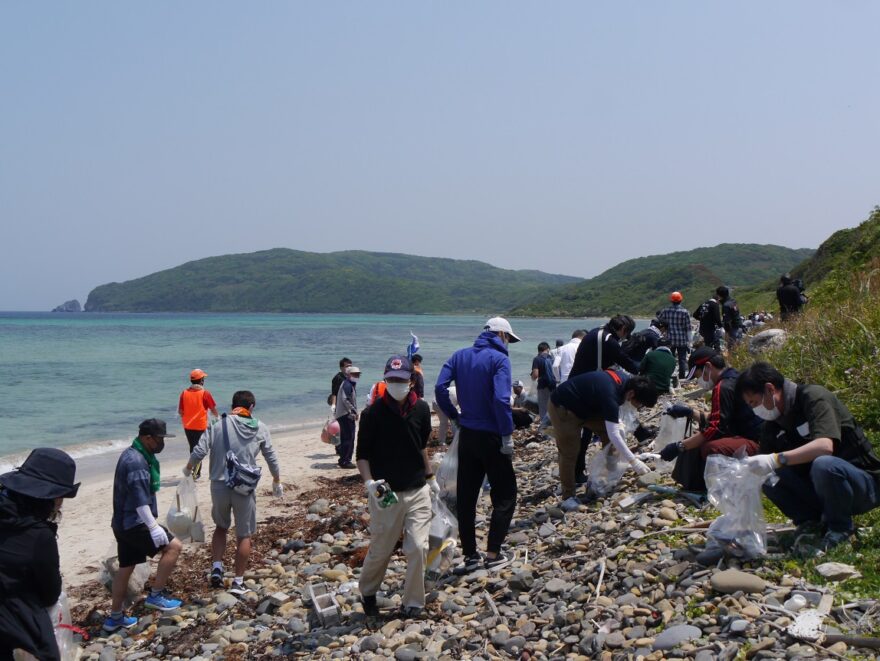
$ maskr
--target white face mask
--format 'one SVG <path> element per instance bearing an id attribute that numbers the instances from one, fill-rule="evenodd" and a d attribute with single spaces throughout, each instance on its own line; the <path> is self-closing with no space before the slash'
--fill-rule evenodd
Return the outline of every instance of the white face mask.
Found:
<path id="1" fill-rule="evenodd" d="M 714 383 L 711 378 L 709 371 L 708 366 L 705 366 L 699 379 L 698 380 L 698 385 L 703 388 L 710 389 L 714 387 Z"/>
<path id="2" fill-rule="evenodd" d="M 410 390 L 410 383 L 386 382 L 386 392 L 394 399 L 399 402 L 404 400 L 407 396 Z"/>
<path id="3" fill-rule="evenodd" d="M 781 413 L 775 406 L 775 401 L 772 408 L 766 408 L 763 403 L 763 398 L 760 405 L 752 409 L 755 414 L 756 415 L 763 420 L 768 421 L 773 421 L 780 417 Z"/>
<path id="4" fill-rule="evenodd" d="M 355 383 L 357 383 L 359 379 L 359 376 L 355 375 L 351 375 L 350 377 L 349 375 L 349 380 Z"/>

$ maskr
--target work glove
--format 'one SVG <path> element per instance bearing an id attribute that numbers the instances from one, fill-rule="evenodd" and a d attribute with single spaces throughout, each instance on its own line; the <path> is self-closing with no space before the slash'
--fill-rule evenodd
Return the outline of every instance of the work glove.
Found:
<path id="1" fill-rule="evenodd" d="M 767 477 L 776 471 L 779 466 L 776 454 L 760 454 L 748 457 L 744 460 L 746 467 L 754 474 L 760 476 Z"/>
<path id="2" fill-rule="evenodd" d="M 650 468 L 642 461 L 637 458 L 633 458 L 630 463 L 631 467 L 637 475 L 642 475 L 646 474 L 650 472 Z"/>
<path id="3" fill-rule="evenodd" d="M 280 482 L 273 482 L 273 490 L 272 492 L 274 497 L 278 498 L 282 498 L 284 491 L 283 486 Z"/>
<path id="4" fill-rule="evenodd" d="M 439 496 L 441 492 L 440 488 L 435 476 L 431 475 L 433 476 L 428 477 L 426 481 L 429 487 L 432 494 Z"/>
<path id="5" fill-rule="evenodd" d="M 669 462 L 677 458 L 683 448 L 682 448 L 680 443 L 670 443 L 660 451 L 660 456 L 663 461 Z"/>
<path id="6" fill-rule="evenodd" d="M 370 479 L 365 481 L 364 485 L 368 496 L 373 497 L 375 496 L 375 487 L 379 481 L 377 481 Z"/>
<path id="7" fill-rule="evenodd" d="M 182 472 L 183 476 L 187 478 L 192 476 L 192 469 L 188 464 L 183 467 Z"/>
<path id="8" fill-rule="evenodd" d="M 334 417 L 336 412 L 336 407 L 335 405 L 331 405 L 330 407 L 331 417 Z"/>
<path id="9" fill-rule="evenodd" d="M 158 524 L 156 524 L 148 530 L 154 545 L 158 550 L 168 544 L 169 540 L 166 531 Z"/>
<path id="10" fill-rule="evenodd" d="M 500 452 L 505 455 L 512 456 L 514 452 L 514 447 L 512 437 L 513 436 L 507 435 L 503 437 L 502 435 Z"/>
<path id="11" fill-rule="evenodd" d="M 673 404 L 666 409 L 665 413 L 673 418 L 689 417 L 693 415 L 693 410 L 689 407 L 685 405 L 681 404 Z"/>

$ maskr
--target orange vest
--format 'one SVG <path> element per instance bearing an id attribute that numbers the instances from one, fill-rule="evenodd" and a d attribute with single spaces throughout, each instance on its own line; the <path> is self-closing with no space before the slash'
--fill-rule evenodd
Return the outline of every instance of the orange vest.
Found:
<path id="1" fill-rule="evenodd" d="M 204 402 L 206 391 L 202 389 L 187 389 L 181 393 L 180 402 L 181 415 L 184 429 L 195 430 L 205 430 L 207 426 L 208 417 L 206 408 Z"/>
<path id="2" fill-rule="evenodd" d="M 374 395 L 371 401 L 371 404 L 383 398 L 386 391 L 386 385 L 385 381 L 380 381 L 375 384 L 373 389 Z"/>

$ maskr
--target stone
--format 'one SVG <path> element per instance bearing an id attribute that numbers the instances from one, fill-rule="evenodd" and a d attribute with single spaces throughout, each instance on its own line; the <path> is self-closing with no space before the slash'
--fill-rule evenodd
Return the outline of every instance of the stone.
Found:
<path id="1" fill-rule="evenodd" d="M 99 661 L 116 661 L 117 656 L 116 651 L 113 647 L 105 646 L 101 651 L 99 657 Z"/>
<path id="2" fill-rule="evenodd" d="M 557 578 L 551 578 L 545 585 L 545 590 L 552 594 L 557 594 L 563 592 L 567 588 L 568 584 L 561 579 Z"/>
<path id="3" fill-rule="evenodd" d="M 623 646 L 626 642 L 626 638 L 624 634 L 620 631 L 616 631 L 609 634 L 605 637 L 604 644 L 606 647 L 613 648 L 619 648 Z"/>
<path id="4" fill-rule="evenodd" d="M 753 354 L 757 354 L 771 349 L 778 348 L 784 345 L 787 337 L 786 331 L 778 328 L 763 330 L 756 334 L 749 339 L 749 352 Z"/>
<path id="5" fill-rule="evenodd" d="M 249 636 L 246 629 L 234 629 L 229 636 L 229 640 L 234 643 L 243 642 L 247 640 Z"/>
<path id="6" fill-rule="evenodd" d="M 846 642 L 840 641 L 833 644 L 826 648 L 830 653 L 836 654 L 842 656 L 846 654 L 848 648 Z"/>
<path id="7" fill-rule="evenodd" d="M 732 593 L 740 591 L 748 593 L 758 593 L 763 592 L 766 587 L 766 582 L 756 575 L 733 569 L 729 569 L 717 572 L 712 575 L 710 581 L 711 586 L 715 591 L 723 593 Z"/>
<path id="8" fill-rule="evenodd" d="M 816 572 L 831 581 L 843 581 L 852 578 L 857 578 L 862 575 L 851 565 L 835 562 L 826 562 L 815 567 Z"/>
<path id="9" fill-rule="evenodd" d="M 217 610 L 221 612 L 238 605 L 239 601 L 237 597 L 227 592 L 220 592 L 215 598 L 215 602 L 217 606 Z"/>
<path id="10" fill-rule="evenodd" d="M 308 512 L 310 513 L 323 515 L 329 513 L 330 509 L 330 505 L 328 499 L 320 498 L 313 502 L 308 508 Z"/>
<path id="11" fill-rule="evenodd" d="M 737 619 L 732 621 L 730 625 L 730 631 L 733 633 L 743 633 L 749 626 L 749 622 L 744 619 Z"/>
<path id="12" fill-rule="evenodd" d="M 687 641 L 699 638 L 703 635 L 702 630 L 695 626 L 686 624 L 682 624 L 667 628 L 654 638 L 653 650 L 670 650 Z"/>
<path id="13" fill-rule="evenodd" d="M 373 636 L 366 636 L 359 641 L 358 645 L 360 652 L 373 652 L 379 649 L 380 645 L 378 640 Z"/>
<path id="14" fill-rule="evenodd" d="M 394 619 L 384 625 L 381 629 L 382 634 L 387 638 L 389 638 L 402 628 L 402 622 L 398 619 Z"/>
<path id="15" fill-rule="evenodd" d="M 641 486 L 648 486 L 656 484 L 661 480 L 661 476 L 657 471 L 652 471 L 637 477 L 637 483 Z"/>
<path id="16" fill-rule="evenodd" d="M 534 584 L 534 575 L 529 571 L 519 571 L 508 579 L 508 585 L 512 590 L 523 591 L 527 591 L 531 589 Z"/>
<path id="17" fill-rule="evenodd" d="M 420 646 L 416 645 L 408 645 L 397 648 L 394 653 L 394 658 L 398 661 L 415 661 L 415 660 L 422 650 Z"/>
<path id="18" fill-rule="evenodd" d="M 661 519 L 669 521 L 678 521 L 678 516 L 676 512 L 673 508 L 668 507 L 664 507 L 659 510 L 658 514 Z"/>

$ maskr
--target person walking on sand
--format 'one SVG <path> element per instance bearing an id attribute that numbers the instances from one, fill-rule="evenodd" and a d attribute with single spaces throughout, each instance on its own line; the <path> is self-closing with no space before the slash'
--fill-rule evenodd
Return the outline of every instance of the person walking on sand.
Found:
<path id="1" fill-rule="evenodd" d="M 183 471 L 185 476 L 209 454 L 210 489 L 212 504 L 212 520 L 216 526 L 212 538 L 212 564 L 209 581 L 212 587 L 219 588 L 223 586 L 224 567 L 223 560 L 228 534 L 234 513 L 237 542 L 234 565 L 234 577 L 229 592 L 238 595 L 246 593 L 244 578 L 252 548 L 251 538 L 256 529 L 256 487 L 260 470 L 256 466 L 256 455 L 262 453 L 273 478 L 273 497 L 283 497 L 279 465 L 268 427 L 253 416 L 256 401 L 252 391 L 243 390 L 234 393 L 230 415 L 225 414 L 206 431 L 193 451 Z M 233 486 L 229 484 L 231 464 L 258 476 L 252 484 Z"/>
<path id="2" fill-rule="evenodd" d="M 495 317 L 488 320 L 473 345 L 455 352 L 443 365 L 435 387 L 435 396 L 439 406 L 454 424 L 460 425 L 459 438 L 459 455 L 456 494 L 463 562 L 455 571 L 459 574 L 471 573 L 484 564 L 488 570 L 507 564 L 509 558 L 500 550 L 512 520 L 516 502 L 517 486 L 512 461 L 514 448 L 512 439 L 513 423 L 511 408 L 511 366 L 508 354 L 508 343 L 521 341 L 513 332 L 510 324 L 505 318 Z M 485 562 L 476 547 L 475 519 L 477 502 L 483 482 L 487 475 L 491 485 L 490 492 L 492 507 Z M 456 384 L 460 413 L 451 403 L 449 392 L 451 382 Z"/>
<path id="3" fill-rule="evenodd" d="M 379 615 L 376 595 L 400 536 L 404 534 L 402 550 L 406 557 L 406 574 L 402 604 L 403 618 L 416 618 L 422 614 L 425 603 L 424 576 L 430 526 L 432 515 L 431 490 L 439 495 L 439 488 L 430 469 L 426 448 L 432 430 L 429 405 L 415 393 L 414 365 L 404 356 L 395 355 L 387 361 L 384 372 L 385 392 L 365 410 L 361 418 L 357 441 L 356 459 L 358 468 L 367 490 L 370 514 L 370 545 L 361 570 L 359 585 L 365 614 L 370 617 Z M 395 493 L 398 502 L 384 506 L 377 497 L 377 490 L 384 484 Z"/>
<path id="4" fill-rule="evenodd" d="M 340 443 L 337 447 L 339 457 L 338 464 L 341 469 L 352 469 L 356 467 L 352 462 L 355 440 L 355 429 L 359 414 L 357 407 L 356 388 L 361 373 L 360 368 L 352 365 L 346 368 L 346 377 L 339 387 L 336 399 L 335 417 L 338 421 L 340 426 Z"/>
<path id="5" fill-rule="evenodd" d="M 111 595 L 111 613 L 102 626 L 105 632 L 113 632 L 121 628 L 129 628 L 137 624 L 138 618 L 124 615 L 123 602 L 130 578 L 136 565 L 146 562 L 147 558 L 160 554 L 156 575 L 151 585 L 151 591 L 144 603 L 145 607 L 163 611 L 172 611 L 180 607 L 183 601 L 165 595 L 166 583 L 177 561 L 183 545 L 168 530 L 157 522 L 158 513 L 156 495 L 160 487 L 160 466 L 157 456 L 165 447 L 165 438 L 176 436 L 166 432 L 166 422 L 152 417 L 140 423 L 138 433 L 131 446 L 122 452 L 117 463 L 114 478 L 112 528 L 117 544 L 119 568 L 113 580 Z"/>
<path id="6" fill-rule="evenodd" d="M 211 394 L 204 386 L 205 379 L 208 375 L 203 370 L 196 368 L 190 374 L 190 387 L 181 392 L 179 399 L 178 413 L 182 420 L 185 435 L 191 452 L 207 428 L 208 424 L 208 411 L 216 419 L 218 415 L 215 401 Z M 199 479 L 201 472 L 201 467 L 199 463 L 193 470 L 193 479 Z"/>
<path id="7" fill-rule="evenodd" d="M 60 659 L 52 624 L 47 610 L 58 601 L 62 588 L 57 538 L 57 519 L 64 498 L 75 498 L 79 487 L 74 481 L 76 466 L 74 460 L 63 451 L 52 448 L 34 449 L 18 470 L 0 475 L 0 600 L 0 659 L 12 659 L 14 650 L 22 650 L 41 660 L 55 661 Z"/>

